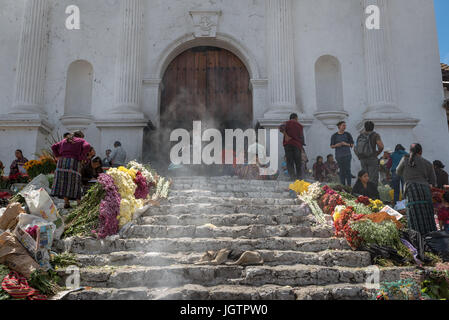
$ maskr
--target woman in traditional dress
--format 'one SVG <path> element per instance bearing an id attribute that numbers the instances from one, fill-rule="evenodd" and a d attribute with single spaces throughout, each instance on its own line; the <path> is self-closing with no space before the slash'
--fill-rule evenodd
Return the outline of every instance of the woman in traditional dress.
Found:
<path id="1" fill-rule="evenodd" d="M 23 156 L 23 152 L 20 150 L 16 150 L 15 153 L 16 158 L 12 163 L 10 167 L 10 176 L 13 176 L 19 174 L 19 173 L 26 174 L 26 170 L 24 168 L 25 163 L 28 162 L 28 159 Z"/>
<path id="2" fill-rule="evenodd" d="M 60 142 L 53 145 L 52 148 L 54 155 L 58 160 L 53 187 L 52 188 L 52 195 L 61 199 L 64 199 L 66 209 L 70 208 L 70 200 L 76 200 L 80 202 L 82 195 L 82 180 L 81 171 L 82 161 L 85 160 L 87 155 L 91 149 L 91 145 L 83 139 L 71 135 L 64 139 Z"/>
<path id="3" fill-rule="evenodd" d="M 431 186 L 436 184 L 436 178 L 434 169 L 432 163 L 422 157 L 423 150 L 421 144 L 412 144 L 410 151 L 410 155 L 405 155 L 401 161 L 396 171 L 398 175 L 403 177 L 405 182 L 405 196 L 407 200 L 407 216 L 409 228 L 421 233 L 424 236 L 431 232 L 437 231 L 434 213 L 434 207 L 432 201 Z"/>

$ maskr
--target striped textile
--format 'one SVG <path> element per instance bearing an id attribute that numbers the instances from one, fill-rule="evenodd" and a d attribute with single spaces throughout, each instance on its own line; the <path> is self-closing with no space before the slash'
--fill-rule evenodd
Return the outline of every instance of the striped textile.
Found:
<path id="1" fill-rule="evenodd" d="M 80 200 L 82 196 L 82 185 L 81 166 L 81 162 L 75 159 L 63 158 L 58 161 L 57 166 L 55 173 L 54 181 L 51 195 L 60 199 L 67 198 L 70 200 Z"/>
<path id="2" fill-rule="evenodd" d="M 434 215 L 434 209 L 430 187 L 427 185 L 415 183 L 407 184 L 405 195 L 408 201 L 407 206 L 407 216 L 409 229 L 415 230 L 424 236 L 431 232 L 437 231 Z"/>
<path id="3" fill-rule="evenodd" d="M 16 272 L 12 270 L 3 280 L 1 286 L 3 290 L 9 294 L 12 298 L 17 299 L 40 300 L 47 300 L 47 297 L 45 295 L 41 295 L 39 291 L 29 286 L 26 278 L 20 275 Z"/>

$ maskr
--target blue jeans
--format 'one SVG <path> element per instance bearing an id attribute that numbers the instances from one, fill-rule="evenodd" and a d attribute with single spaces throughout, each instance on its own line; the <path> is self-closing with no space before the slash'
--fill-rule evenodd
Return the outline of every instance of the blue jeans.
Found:
<path id="1" fill-rule="evenodd" d="M 340 179 L 341 184 L 344 185 L 351 186 L 352 184 L 351 163 L 352 159 L 352 155 L 348 155 L 348 156 L 336 158 L 340 171 L 339 173 Z"/>
<path id="2" fill-rule="evenodd" d="M 399 200 L 400 196 L 400 192 L 403 191 L 404 183 L 404 182 L 403 178 L 399 176 L 395 173 L 392 173 L 392 177 L 391 186 L 393 188 L 394 192 L 394 206 Z"/>

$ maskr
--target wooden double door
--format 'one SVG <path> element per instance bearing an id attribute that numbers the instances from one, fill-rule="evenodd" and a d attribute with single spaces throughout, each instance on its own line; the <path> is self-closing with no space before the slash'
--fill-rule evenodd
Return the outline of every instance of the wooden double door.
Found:
<path id="1" fill-rule="evenodd" d="M 250 88 L 250 78 L 249 73 L 242 61 L 230 51 L 215 47 L 205 46 L 192 48 L 182 53 L 173 60 L 168 67 L 163 78 L 161 101 L 161 127 L 165 129 L 173 129 L 182 128 L 192 130 L 193 121 L 201 120 L 204 128 L 214 128 L 219 130 L 240 128 L 244 130 L 251 127 L 253 118 L 252 95 Z"/>

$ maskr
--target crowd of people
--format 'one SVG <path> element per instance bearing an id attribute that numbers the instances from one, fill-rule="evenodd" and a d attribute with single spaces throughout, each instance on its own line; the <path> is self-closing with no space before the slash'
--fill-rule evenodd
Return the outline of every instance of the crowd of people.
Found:
<path id="1" fill-rule="evenodd" d="M 351 186 L 354 195 L 362 195 L 374 199 L 379 199 L 378 183 L 389 184 L 394 191 L 393 206 L 398 203 L 402 194 L 407 201 L 407 215 L 410 228 L 419 232 L 424 235 L 437 230 L 431 187 L 449 189 L 448 173 L 444 169 L 443 163 L 439 160 L 434 161 L 433 164 L 423 157 L 423 148 L 418 142 L 411 145 L 409 152 L 399 143 L 394 150 L 386 149 L 380 135 L 375 130 L 374 122 L 367 121 L 364 126 L 364 130 L 355 141 L 350 133 L 346 131 L 346 123 L 342 121 L 337 124 L 338 130 L 331 138 L 330 147 L 335 150 L 335 160 L 329 154 L 325 163 L 322 156 L 318 156 L 313 167 L 313 179 L 322 182 L 330 182 L 338 174 L 341 185 Z M 301 155 L 304 151 L 305 141 L 302 127 L 296 114 L 292 114 L 289 121 L 281 126 L 280 130 L 284 137 L 284 144 L 288 174 L 291 180 L 304 179 L 305 175 L 301 161 Z M 443 196 L 443 206 L 438 211 L 438 216 L 441 228 L 449 230 L 449 192 Z M 358 174 L 356 184 L 352 186 L 352 180 L 353 176 L 351 172 L 352 150 L 359 159 L 362 169 Z"/>
<path id="2" fill-rule="evenodd" d="M 85 140 L 84 134 L 80 130 L 73 133 L 65 133 L 62 140 L 50 147 L 57 162 L 51 195 L 65 200 L 65 208 L 70 208 L 70 201 L 76 201 L 79 203 L 84 192 L 95 183 L 98 176 L 110 167 L 119 167 L 125 165 L 127 156 L 121 142 L 117 141 L 114 144 L 114 150 L 106 150 L 106 157 L 102 159 L 97 155 L 93 146 Z M 29 161 L 24 156 L 22 150 L 15 150 L 15 160 L 11 163 L 9 176 L 4 178 L 12 180 L 16 175 L 20 174 L 27 175 L 25 164 Z M 0 176 L 3 178 L 5 167 L 0 160 Z"/>

